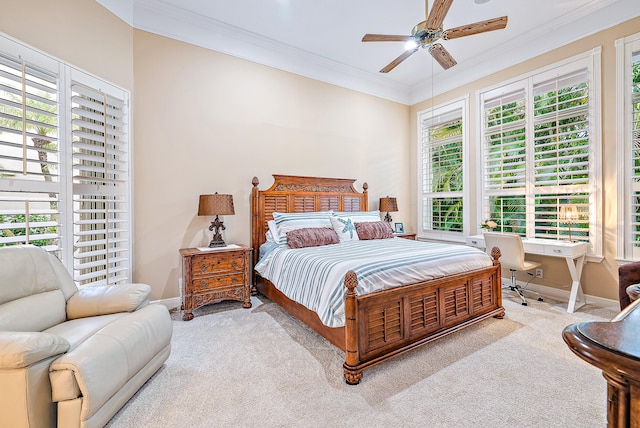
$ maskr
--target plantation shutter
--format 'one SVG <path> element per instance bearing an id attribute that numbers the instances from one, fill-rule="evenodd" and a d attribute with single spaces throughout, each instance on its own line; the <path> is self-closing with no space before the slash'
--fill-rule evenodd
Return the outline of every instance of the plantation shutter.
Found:
<path id="1" fill-rule="evenodd" d="M 451 232 L 463 232 L 463 137 L 462 108 L 457 108 L 432 117 L 423 118 L 421 123 L 422 135 L 421 139 L 422 167 L 422 226 L 423 230 L 427 230 Z"/>
<path id="2" fill-rule="evenodd" d="M 571 240 L 589 241 L 590 162 L 589 107 L 589 94 L 587 70 L 583 69 L 534 85 L 533 137 L 533 183 L 535 190 L 534 218 L 535 222 L 534 237 L 553 239 L 566 239 L 571 231 Z M 569 220 L 560 218 L 560 208 L 565 205 L 574 205 L 580 214 L 578 218 Z"/>
<path id="3" fill-rule="evenodd" d="M 527 172 L 526 157 L 526 105 L 525 92 L 523 87 L 492 98 L 486 99 L 483 104 L 483 127 L 484 145 L 483 176 L 485 191 L 484 220 L 493 220 L 498 222 L 500 231 L 524 234 L 526 229 L 526 202 L 525 197 Z"/>
<path id="4" fill-rule="evenodd" d="M 42 246 L 48 250 L 58 253 L 60 249 L 60 213 L 59 206 L 61 186 L 60 181 L 59 131 L 58 120 L 58 75 L 40 66 L 0 52 L 0 245 L 31 244 Z"/>
<path id="5" fill-rule="evenodd" d="M 128 180 L 129 156 L 128 137 L 125 133 L 127 116 L 125 100 L 74 82 L 72 86 L 72 140 L 73 162 L 74 260 L 74 279 L 80 284 L 114 284 L 129 281 L 129 214 L 130 208 Z"/>

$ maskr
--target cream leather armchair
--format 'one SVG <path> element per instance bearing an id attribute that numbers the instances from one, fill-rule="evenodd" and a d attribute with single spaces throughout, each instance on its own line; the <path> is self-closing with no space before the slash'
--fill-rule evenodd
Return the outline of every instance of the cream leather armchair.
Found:
<path id="1" fill-rule="evenodd" d="M 163 364 L 170 354 L 172 326 L 168 311 L 164 306 L 147 302 L 151 287 L 145 284 L 129 284 L 78 288 L 60 261 L 40 248 L 31 246 L 0 247 L 0 387 L 0 425 L 10 427 L 102 427 Z"/>

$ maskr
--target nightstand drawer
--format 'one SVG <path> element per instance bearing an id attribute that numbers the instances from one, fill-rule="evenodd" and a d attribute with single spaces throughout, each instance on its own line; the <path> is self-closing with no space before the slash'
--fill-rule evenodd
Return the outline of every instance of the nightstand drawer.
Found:
<path id="1" fill-rule="evenodd" d="M 207 255 L 197 256 L 192 259 L 192 267 L 193 277 L 208 276 L 212 274 L 219 274 L 225 272 L 242 272 L 244 269 L 244 260 L 235 253 L 217 255 L 213 256 L 209 254 Z"/>
<path id="2" fill-rule="evenodd" d="M 208 292 L 218 288 L 229 287 L 235 287 L 244 283 L 244 277 L 243 272 L 225 275 L 218 275 L 193 279 L 192 285 L 194 293 L 203 292 Z"/>

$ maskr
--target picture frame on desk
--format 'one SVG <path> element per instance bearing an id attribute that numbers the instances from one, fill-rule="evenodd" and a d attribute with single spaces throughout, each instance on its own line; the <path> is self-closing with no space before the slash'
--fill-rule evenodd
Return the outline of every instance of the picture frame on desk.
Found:
<path id="1" fill-rule="evenodd" d="M 404 226 L 402 222 L 396 222 L 394 225 L 394 233 L 404 233 Z"/>

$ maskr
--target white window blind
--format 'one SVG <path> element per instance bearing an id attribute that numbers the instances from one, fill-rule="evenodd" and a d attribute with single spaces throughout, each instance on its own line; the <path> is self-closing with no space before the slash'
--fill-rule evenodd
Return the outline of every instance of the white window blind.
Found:
<path id="1" fill-rule="evenodd" d="M 484 140 L 482 149 L 483 189 L 482 220 L 494 220 L 499 224 L 499 231 L 519 233 L 522 237 L 567 240 L 588 242 L 591 253 L 600 248 L 594 229 L 597 223 L 593 216 L 596 211 L 597 167 L 592 156 L 597 147 L 597 139 L 593 134 L 597 101 L 592 83 L 595 75 L 592 65 L 595 61 L 576 60 L 532 74 L 527 77 L 481 93 L 482 131 Z M 577 218 L 562 217 L 563 207 L 573 206 L 578 212 Z"/>
<path id="2" fill-rule="evenodd" d="M 525 101 L 523 89 L 518 91 L 487 100 L 484 104 L 484 119 L 483 123 L 486 152 L 484 163 L 484 181 L 486 189 L 494 191 L 509 189 L 524 189 L 526 180 L 525 135 Z"/>
<path id="3" fill-rule="evenodd" d="M 419 118 L 421 139 L 419 145 L 421 164 L 420 172 L 421 186 L 421 205 L 420 209 L 421 227 L 421 234 L 442 237 L 443 233 L 455 233 L 462 234 L 464 227 L 464 118 L 464 102 L 457 102 L 433 110 L 420 113 Z"/>
<path id="4" fill-rule="evenodd" d="M 483 107 L 484 111 L 483 117 L 484 145 L 483 180 L 487 201 L 482 220 L 498 220 L 499 231 L 526 234 L 526 201 L 525 197 L 526 187 L 526 104 L 524 89 L 520 88 L 485 100 Z"/>
<path id="5" fill-rule="evenodd" d="M 57 252 L 60 248 L 59 236 L 60 226 L 59 200 L 61 187 L 60 182 L 59 127 L 58 78 L 57 74 L 25 61 L 18 57 L 0 52 L 0 245 L 31 244 L 45 247 L 50 251 Z"/>
<path id="6" fill-rule="evenodd" d="M 125 127 L 125 101 L 76 83 L 72 87 L 73 206 L 75 247 L 74 254 L 74 278 L 79 283 L 112 284 L 129 281 L 129 235 L 128 160 L 129 156 Z"/>
<path id="7" fill-rule="evenodd" d="M 30 243 L 56 252 L 78 284 L 116 284 L 129 280 L 131 264 L 130 249 L 131 244 L 130 157 L 128 108 L 129 92 L 0 34 L 0 246 Z"/>

